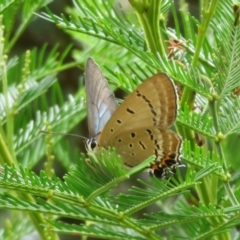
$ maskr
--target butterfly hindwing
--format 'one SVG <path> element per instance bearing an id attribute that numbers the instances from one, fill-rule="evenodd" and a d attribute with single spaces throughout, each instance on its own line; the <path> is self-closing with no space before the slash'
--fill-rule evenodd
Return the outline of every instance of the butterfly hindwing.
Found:
<path id="1" fill-rule="evenodd" d="M 152 126 L 147 128 L 138 128 L 126 131 L 116 136 L 109 142 L 108 146 L 102 146 L 106 148 L 109 146 L 114 147 L 120 154 L 122 158 L 125 165 L 132 167 L 137 165 L 146 159 L 150 156 L 155 155 L 155 163 L 160 164 L 162 168 L 170 167 L 178 164 L 178 160 L 179 152 L 181 145 L 181 138 L 177 134 L 172 131 L 168 129 L 163 129 L 159 127 Z"/>

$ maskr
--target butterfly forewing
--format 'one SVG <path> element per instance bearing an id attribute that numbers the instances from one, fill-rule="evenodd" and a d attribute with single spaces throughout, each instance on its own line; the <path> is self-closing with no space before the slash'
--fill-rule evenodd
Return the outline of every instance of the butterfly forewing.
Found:
<path id="1" fill-rule="evenodd" d="M 85 83 L 86 87 L 87 105 L 88 117 L 88 122 L 89 134 L 90 138 L 97 137 L 98 133 L 102 130 L 115 111 L 117 107 L 117 103 L 114 96 L 113 92 L 109 88 L 108 84 L 97 64 L 90 58 L 89 58 L 87 62 L 86 69 L 86 79 Z"/>
<path id="2" fill-rule="evenodd" d="M 133 93 L 128 96 L 125 100 L 118 108 L 111 118 L 107 123 L 102 132 L 100 136 L 99 143 L 100 146 L 109 144 L 114 137 L 121 135 L 125 131 L 133 129 L 142 128 L 146 128 L 150 126 L 158 126 L 162 128 L 166 128 L 172 125 L 176 118 L 177 109 L 176 94 L 173 84 L 169 78 L 164 73 L 160 73 L 155 75 L 148 79 L 139 86 Z"/>

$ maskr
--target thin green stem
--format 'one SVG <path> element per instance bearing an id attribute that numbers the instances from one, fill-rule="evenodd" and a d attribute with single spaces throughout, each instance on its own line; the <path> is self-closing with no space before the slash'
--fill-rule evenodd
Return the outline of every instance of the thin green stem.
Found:
<path id="1" fill-rule="evenodd" d="M 14 136 L 13 130 L 13 126 L 14 120 L 9 101 L 8 90 L 7 68 L 6 65 L 7 60 L 7 56 L 5 55 L 4 54 L 4 25 L 3 27 L 1 23 L 2 21 L 2 17 L 1 15 L 0 24 L 0 67 L 2 75 L 2 89 L 5 101 L 5 105 L 6 117 L 7 121 L 6 122 L 6 126 L 7 132 L 5 140 L 2 135 L 1 140 L 1 147 L 5 154 L 6 160 L 8 164 L 12 164 L 14 161 L 13 139 L 13 134 Z M 3 142 L 6 141 L 6 143 Z"/>
<path id="2" fill-rule="evenodd" d="M 0 134 L 0 147 L 1 159 L 0 157 L 1 162 L 0 162 L 2 166 L 5 164 L 9 165 L 9 166 L 13 164 L 14 162 L 14 161 L 6 143 L 6 138 L 5 140 L 3 134 Z"/>
<path id="3" fill-rule="evenodd" d="M 195 186 L 197 184 L 194 182 L 189 182 L 191 183 L 183 184 L 179 187 L 179 186 L 175 188 L 170 189 L 170 190 L 163 193 L 161 193 L 155 197 L 150 199 L 151 200 L 144 201 L 140 204 L 136 205 L 133 207 L 129 209 L 124 212 L 124 215 L 129 215 L 129 216 L 133 214 L 134 213 L 138 212 L 139 210 L 143 209 L 152 204 L 158 201 L 159 200 L 164 199 L 169 196 L 171 196 L 175 193 L 181 191 L 185 189 L 188 189 Z"/>
<path id="4" fill-rule="evenodd" d="M 158 235 L 154 234 L 150 229 L 148 230 L 147 228 L 143 228 L 139 227 L 136 223 L 132 222 L 129 218 L 125 218 L 121 221 L 125 224 L 124 225 L 131 228 L 142 235 L 146 237 L 146 239 L 154 240 L 158 240 L 163 239 Z"/>
<path id="5" fill-rule="evenodd" d="M 202 179 L 202 183 L 201 185 L 197 185 L 198 194 L 200 198 L 204 205 L 208 205 L 209 203 L 214 204 L 218 203 L 217 202 L 216 197 L 217 186 L 213 186 L 212 183 L 212 177 L 214 176 L 210 175 L 212 176 L 208 176 Z M 209 185 L 210 183 L 211 185 L 211 186 Z"/>
<path id="6" fill-rule="evenodd" d="M 228 196 L 229 196 L 229 200 L 230 200 L 232 205 L 239 205 L 239 203 L 230 185 L 229 181 L 225 182 L 224 181 L 224 186 Z"/>
<path id="7" fill-rule="evenodd" d="M 156 156 L 152 156 L 142 162 L 138 165 L 132 168 L 125 174 L 124 175 L 114 179 L 109 182 L 103 186 L 104 187 L 99 188 L 91 194 L 90 194 L 86 200 L 86 204 L 90 204 L 92 201 L 94 199 L 101 194 L 108 191 L 121 182 L 127 179 L 132 175 L 146 168 L 147 167 L 154 161 L 155 157 Z"/>
<path id="8" fill-rule="evenodd" d="M 159 240 L 159 236 L 158 236 L 149 231 L 148 232 L 146 228 L 139 227 L 136 223 L 132 222 L 128 217 L 127 218 L 125 212 L 123 213 L 115 211 L 109 209 L 105 209 L 93 204 L 91 204 L 88 208 L 92 210 L 90 211 L 94 211 L 96 212 L 98 216 L 103 216 L 112 219 L 121 223 L 128 228 L 130 228 L 134 230 L 144 236 L 148 238 L 146 239 Z"/>
<path id="9" fill-rule="evenodd" d="M 196 216 L 191 215 L 187 218 L 183 218 L 181 221 L 181 224 L 191 224 L 191 222 L 196 221 L 203 219 L 205 220 L 207 217 L 208 219 L 220 217 L 224 217 L 227 216 L 221 213 L 217 214 L 219 213 L 214 214 L 212 213 L 204 213 L 204 215 L 198 214 L 200 215 L 194 215 Z M 176 225 L 174 224 L 179 224 L 179 219 L 173 220 L 171 218 L 171 220 L 163 222 L 161 222 L 157 223 L 150 227 L 152 231 L 153 230 L 156 230 L 170 227 Z"/>
<path id="10" fill-rule="evenodd" d="M 43 224 L 46 224 L 46 222 L 42 214 L 41 213 L 33 212 L 29 212 L 29 215 L 37 231 L 43 240 L 46 239 L 46 240 L 49 239 L 45 232 L 44 231 Z M 21 196 L 25 198 L 27 201 L 31 202 L 35 202 L 35 200 L 28 194 L 22 193 Z M 54 239 L 59 239 L 57 233 L 53 233 Z M 53 239 L 52 237 L 51 239 Z"/>
<path id="11" fill-rule="evenodd" d="M 117 222 L 119 222 L 125 226 L 125 227 L 130 228 L 134 230 L 144 236 L 148 238 L 146 239 L 158 240 L 159 238 L 160 237 L 156 235 L 150 231 L 147 231 L 146 228 L 139 227 L 138 225 L 133 222 L 127 217 L 126 216 L 125 212 L 123 213 L 113 210 L 105 208 L 102 207 L 91 202 L 89 206 L 89 201 L 84 203 L 85 207 L 93 212 L 95 212 L 97 216 L 102 216 L 113 220 Z M 63 195 L 62 195 L 58 197 L 61 197 L 63 201 L 64 199 Z M 73 205 L 77 205 L 76 201 Z"/>
<path id="12" fill-rule="evenodd" d="M 90 194 L 86 200 L 86 204 L 90 204 L 92 201 L 94 199 L 101 194 L 107 191 L 115 186 L 119 183 L 129 178 L 129 175 L 126 175 L 119 177 L 104 185 L 103 187 L 99 188 L 91 194 Z"/>
<path id="13" fill-rule="evenodd" d="M 14 148 L 13 147 L 14 124 L 14 119 L 13 115 L 12 110 L 9 103 L 8 88 L 7 71 L 6 66 L 6 62 L 5 62 L 7 58 L 5 55 L 2 60 L 3 60 L 1 64 L 2 68 L 2 76 L 3 92 L 5 100 L 5 104 L 6 116 L 7 122 L 6 120 L 7 132 L 7 145 L 10 150 L 13 157 Z"/>
<path id="14" fill-rule="evenodd" d="M 153 38 L 156 47 L 155 51 L 150 51 L 155 54 L 157 52 L 161 55 L 163 56 L 165 54 L 164 41 L 162 34 L 161 36 L 160 27 L 160 18 L 164 17 L 163 16 L 163 14 L 161 14 L 161 10 L 162 2 L 161 0 L 152 0 L 150 6 L 150 10 L 148 14 L 149 17 L 151 22 L 150 26 L 154 36 L 154 40 Z"/>
<path id="15" fill-rule="evenodd" d="M 202 13 L 203 11 L 202 15 L 205 16 L 201 19 L 203 20 L 201 26 L 199 26 L 198 31 L 198 35 L 197 42 L 193 58 L 192 62 L 192 66 L 197 68 L 200 53 L 206 34 L 207 30 L 216 8 L 219 0 L 214 0 L 210 2 L 210 6 L 208 7 L 205 3 L 205 8 L 203 8 Z M 191 108 L 193 106 L 193 102 L 195 98 L 195 94 L 191 89 L 187 88 L 185 88 L 183 92 L 183 93 L 181 101 L 181 106 L 182 108 L 186 101 Z"/>
<path id="16" fill-rule="evenodd" d="M 222 223 L 220 224 L 217 225 L 219 226 L 210 229 L 209 231 L 204 233 L 203 235 L 200 235 L 194 239 L 199 240 L 204 239 L 202 240 L 208 239 L 212 239 L 213 235 L 214 236 L 216 237 L 216 235 L 215 233 L 222 229 L 227 228 L 225 227 L 231 223 L 231 222 L 234 223 L 234 221 L 238 220 L 238 216 L 234 216 L 233 218 L 227 221 L 222 221 Z M 218 239 L 226 240 L 230 240 L 232 239 L 230 233 L 226 232 L 222 238 L 221 236 L 223 233 L 222 234 L 217 236 L 217 240 Z"/>
<path id="17" fill-rule="evenodd" d="M 130 0 L 131 5 L 135 8 L 137 17 L 142 28 L 144 33 L 145 38 L 148 48 L 149 51 L 156 55 L 158 53 L 162 56 L 163 56 L 165 52 L 164 45 L 164 41 L 160 33 L 160 24 L 159 22 L 161 14 L 161 7 L 162 1 L 160 0 L 151 0 L 150 2 L 146 1 L 138 0 Z"/>
<path id="18" fill-rule="evenodd" d="M 213 119 L 213 123 L 215 130 L 216 128 L 217 135 L 219 135 L 220 128 L 219 126 L 217 110 L 216 106 L 217 102 L 213 100 L 209 102 L 209 109 L 212 115 Z M 224 187 L 227 194 L 232 205 L 239 205 L 238 201 L 235 196 L 228 181 L 226 182 L 224 182 Z M 223 169 L 224 169 L 226 173 L 227 169 L 227 168 L 225 159 L 221 144 L 221 139 L 217 138 L 215 142 L 216 149 L 218 154 L 222 160 Z M 212 176 L 212 180 L 211 182 L 212 188 L 214 187 L 216 193 L 215 194 L 216 197 L 214 198 L 217 198 L 218 192 L 216 192 L 216 189 L 218 189 L 218 181 L 216 178 L 216 176 Z M 231 239 L 229 232 L 227 232 L 220 234 L 218 237 L 218 239 Z M 219 223 L 217 222 L 212 226 L 217 226 L 218 229 L 219 227 Z M 222 221 L 222 219 L 218 219 L 221 221 Z"/>
<path id="19" fill-rule="evenodd" d="M 7 46 L 5 50 L 6 53 L 10 52 L 12 48 L 15 44 L 26 28 L 28 26 L 34 15 L 34 12 L 38 12 L 36 11 L 41 7 L 42 7 L 43 2 L 42 1 L 38 1 L 35 3 L 31 5 L 34 6 L 28 13 L 23 16 L 23 21 L 20 25 L 18 29 L 14 32 L 13 37 Z"/>
<path id="20" fill-rule="evenodd" d="M 58 67 L 56 67 L 49 71 L 45 72 L 42 74 L 38 76 L 37 75 L 37 79 L 41 79 L 52 74 L 59 73 L 59 72 L 67 70 L 72 68 L 75 67 L 79 66 L 79 64 L 82 64 L 82 60 L 78 60 L 80 61 L 76 61 L 65 64 Z"/>
<path id="21" fill-rule="evenodd" d="M 198 35 L 197 42 L 195 50 L 195 53 L 192 61 L 192 65 L 195 67 L 197 66 L 200 53 L 208 28 L 208 27 L 213 16 L 215 12 L 219 0 L 213 0 L 211 1 L 210 2 L 210 6 L 209 6 L 205 4 L 205 7 L 203 8 L 202 15 L 203 15 L 202 22 L 198 29 Z"/>
<path id="22" fill-rule="evenodd" d="M 218 118 L 216 106 L 216 101 L 213 101 L 209 103 L 209 108 L 211 112 L 213 119 L 213 123 L 214 127 L 216 130 L 216 131 L 218 135 L 220 130 L 219 125 Z M 218 154 L 222 160 L 222 163 L 224 171 L 227 172 L 227 166 L 224 154 L 221 143 L 221 139 L 217 139 L 215 142 L 216 149 Z M 238 205 L 239 203 L 229 183 L 229 181 L 225 181 L 227 182 L 224 182 L 224 186 L 227 193 L 232 204 L 233 205 Z"/>

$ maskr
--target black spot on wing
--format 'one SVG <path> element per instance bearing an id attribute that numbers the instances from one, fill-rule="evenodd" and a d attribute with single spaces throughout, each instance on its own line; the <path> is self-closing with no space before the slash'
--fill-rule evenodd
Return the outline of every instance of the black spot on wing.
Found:
<path id="1" fill-rule="evenodd" d="M 156 116 L 154 117 L 153 118 L 153 123 L 155 127 L 158 123 L 157 119 L 155 117 L 157 116 L 157 114 L 154 109 L 153 105 L 152 105 L 150 100 L 144 95 L 142 94 L 137 90 L 136 92 L 138 97 L 141 97 L 148 105 L 152 114 L 154 115 L 152 116 Z"/>
<path id="2" fill-rule="evenodd" d="M 129 108 L 126 109 L 128 113 L 132 114 L 136 113 L 134 111 Z"/>
<path id="3" fill-rule="evenodd" d="M 135 138 L 136 134 L 132 132 L 131 134 L 131 138 Z"/>
<path id="4" fill-rule="evenodd" d="M 146 150 L 146 146 L 142 143 L 144 142 L 139 141 L 139 143 L 142 148 L 142 149 Z"/>

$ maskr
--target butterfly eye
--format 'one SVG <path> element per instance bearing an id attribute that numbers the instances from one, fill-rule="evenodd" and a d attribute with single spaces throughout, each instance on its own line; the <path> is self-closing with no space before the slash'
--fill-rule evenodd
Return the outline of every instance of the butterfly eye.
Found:
<path id="1" fill-rule="evenodd" d="M 90 146 L 92 150 L 93 151 L 97 145 L 97 143 L 95 139 L 92 139 L 91 144 L 90 142 Z"/>

